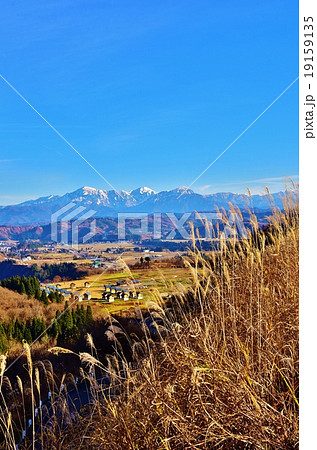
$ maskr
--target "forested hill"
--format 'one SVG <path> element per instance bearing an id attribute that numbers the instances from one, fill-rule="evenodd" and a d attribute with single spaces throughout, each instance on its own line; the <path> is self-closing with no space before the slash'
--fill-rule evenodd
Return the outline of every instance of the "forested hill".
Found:
<path id="1" fill-rule="evenodd" d="M 41 281 L 53 281 L 54 277 L 59 276 L 63 280 L 78 279 L 88 274 L 84 269 L 78 269 L 76 264 L 72 263 L 50 264 L 45 264 L 39 267 L 35 264 L 30 267 L 23 265 L 15 264 L 12 260 L 8 260 L 0 263 L 0 281 L 6 278 L 10 278 L 14 276 L 26 277 L 35 276 Z"/>

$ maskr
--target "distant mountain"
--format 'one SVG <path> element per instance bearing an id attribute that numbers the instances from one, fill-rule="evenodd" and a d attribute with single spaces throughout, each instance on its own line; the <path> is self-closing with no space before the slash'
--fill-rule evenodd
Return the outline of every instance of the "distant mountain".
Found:
<path id="1" fill-rule="evenodd" d="M 108 191 L 89 187 L 83 187 L 73 192 L 62 195 L 52 195 L 28 201 L 15 205 L 0 207 L 0 225 L 41 225 L 49 223 L 52 215 L 71 203 L 74 205 L 67 211 L 73 211 L 79 207 L 77 215 L 72 215 L 71 220 L 90 210 L 95 211 L 93 218 L 107 218 L 116 217 L 118 213 L 128 212 L 132 213 L 143 212 L 141 213 L 166 212 L 180 213 L 197 211 L 202 212 L 212 212 L 219 208 L 229 209 L 231 204 L 235 205 L 242 209 L 249 207 L 262 211 L 270 209 L 268 200 L 265 195 L 253 195 L 251 199 L 242 194 L 222 193 L 203 195 L 196 193 L 190 189 L 183 187 L 167 191 L 158 192 L 146 187 L 141 187 L 130 192 L 124 191 L 116 192 L 112 190 Z M 282 207 L 282 199 L 284 192 L 271 194 L 277 207 Z M 65 216 L 65 212 L 60 217 Z"/>

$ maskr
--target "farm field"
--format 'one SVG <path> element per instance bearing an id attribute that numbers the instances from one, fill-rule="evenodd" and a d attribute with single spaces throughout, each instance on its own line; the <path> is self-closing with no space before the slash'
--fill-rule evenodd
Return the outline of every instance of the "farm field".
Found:
<path id="1" fill-rule="evenodd" d="M 133 272 L 125 271 L 110 274 L 106 272 L 98 275 L 94 274 L 83 278 L 79 280 L 73 280 L 58 283 L 61 288 L 81 294 L 88 292 L 92 295 L 89 302 L 93 307 L 94 311 L 97 307 L 103 311 L 113 312 L 138 306 L 141 307 L 149 300 L 154 300 L 158 293 L 166 295 L 177 292 L 178 288 L 181 289 L 191 284 L 191 280 L 190 271 L 186 268 L 173 268 L 153 269 L 151 268 L 147 270 L 141 270 Z M 133 299 L 126 301 L 117 298 L 113 303 L 108 303 L 102 300 L 102 295 L 105 285 L 116 285 L 118 281 L 130 281 L 129 291 L 134 290 L 143 294 L 143 300 Z M 131 280 L 138 280 L 140 285 L 133 285 Z"/>
<path id="2" fill-rule="evenodd" d="M 41 265 L 47 264 L 66 263 L 74 263 L 82 265 L 83 264 L 91 264 L 91 261 L 87 259 L 74 259 L 74 255 L 68 254 L 52 253 L 38 254 L 39 253 L 30 255 L 32 259 L 28 261 L 28 265 L 34 264 Z"/>
<path id="3" fill-rule="evenodd" d="M 60 245 L 57 245 L 53 251 L 48 251 L 43 247 L 39 247 L 38 251 L 30 251 L 28 254 L 29 258 L 26 263 L 29 265 L 36 263 L 38 265 L 58 263 L 71 262 L 81 265 L 93 264 L 93 260 L 98 260 L 101 264 L 105 265 L 113 263 L 119 257 L 124 260 L 127 264 L 133 264 L 139 260 L 142 257 L 150 256 L 153 260 L 162 260 L 179 255 L 179 253 L 166 250 L 167 251 L 151 252 L 147 249 L 135 251 L 136 245 L 131 243 L 121 242 L 117 243 L 93 243 L 78 246 L 78 249 L 74 249 Z"/>

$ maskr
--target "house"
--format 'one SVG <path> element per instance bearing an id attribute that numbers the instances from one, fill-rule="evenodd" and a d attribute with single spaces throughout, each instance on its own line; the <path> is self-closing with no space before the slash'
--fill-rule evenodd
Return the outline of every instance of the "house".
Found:
<path id="1" fill-rule="evenodd" d="M 114 302 L 115 299 L 113 295 L 108 293 L 104 293 L 103 292 L 102 297 L 106 302 Z"/>
<path id="2" fill-rule="evenodd" d="M 78 302 L 82 302 L 83 300 L 83 295 L 80 294 L 75 297 L 75 298 Z"/>
<path id="3" fill-rule="evenodd" d="M 87 292 L 83 295 L 84 300 L 91 300 L 91 293 Z"/>
<path id="4" fill-rule="evenodd" d="M 85 283 L 84 281 L 84 286 L 85 288 L 89 286 L 89 282 L 87 280 Z"/>
<path id="5" fill-rule="evenodd" d="M 111 293 L 114 294 L 118 295 L 119 297 L 120 293 L 121 295 L 122 289 L 114 287 L 111 288 Z"/>
<path id="6" fill-rule="evenodd" d="M 125 301 L 129 300 L 129 294 L 125 293 L 123 295 L 123 300 Z"/>
<path id="7" fill-rule="evenodd" d="M 138 292 L 137 294 L 137 298 L 140 300 L 143 299 L 143 294 L 140 292 Z"/>

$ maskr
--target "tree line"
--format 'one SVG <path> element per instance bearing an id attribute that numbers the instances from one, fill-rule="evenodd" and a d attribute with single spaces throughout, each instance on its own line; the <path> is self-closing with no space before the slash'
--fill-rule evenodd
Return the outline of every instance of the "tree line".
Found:
<path id="1" fill-rule="evenodd" d="M 26 276 L 33 276 L 37 277 L 41 281 L 53 281 L 55 277 L 59 277 L 61 281 L 62 280 L 69 280 L 82 278 L 88 274 L 88 270 L 81 268 L 79 269 L 74 262 L 66 263 L 66 262 L 57 264 L 57 263 L 50 264 L 46 263 L 42 266 L 38 266 L 37 264 L 34 264 L 30 267 L 23 265 L 16 264 L 13 260 L 7 260 L 0 262 L 0 277 L 7 278 L 18 275 L 19 277 Z"/>
<path id="2" fill-rule="evenodd" d="M 35 276 L 28 277 L 16 275 L 10 278 L 5 279 L 0 282 L 0 286 L 7 288 L 20 294 L 26 294 L 30 298 L 34 298 L 42 302 L 46 305 L 50 303 L 61 303 L 63 300 L 63 295 L 57 291 L 50 292 L 48 295 L 45 290 L 41 290 L 40 283 L 39 279 Z"/>
<path id="3" fill-rule="evenodd" d="M 90 304 L 86 308 L 82 305 L 71 309 L 68 308 L 68 302 L 66 302 L 63 312 L 57 310 L 55 319 L 52 325 L 46 322 L 44 318 L 36 318 L 24 320 L 14 319 L 10 318 L 9 322 L 0 322 L 0 352 L 6 352 L 14 341 L 22 342 L 24 340 L 30 344 L 37 339 L 42 340 L 48 337 L 56 338 L 59 346 L 66 341 L 79 338 L 84 331 L 93 324 L 93 316 Z"/>
<path id="4" fill-rule="evenodd" d="M 81 269 L 79 270 L 75 263 L 61 263 L 57 264 L 55 263 L 51 264 L 45 263 L 43 266 L 39 267 L 35 264 L 31 266 L 32 274 L 42 281 L 48 280 L 52 280 L 56 277 L 60 277 L 60 279 L 77 279 L 87 275 L 87 271 Z"/>

